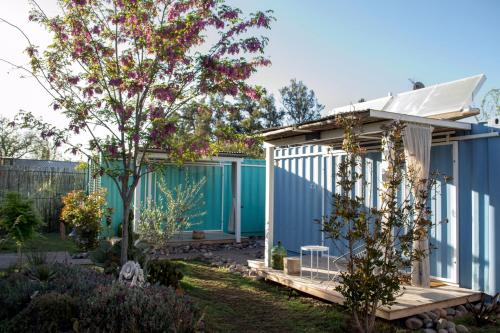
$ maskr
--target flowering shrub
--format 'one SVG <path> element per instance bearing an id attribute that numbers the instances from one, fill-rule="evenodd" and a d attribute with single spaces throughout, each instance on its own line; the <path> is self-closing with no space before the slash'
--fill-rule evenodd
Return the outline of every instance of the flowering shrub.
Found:
<path id="1" fill-rule="evenodd" d="M 69 192 L 62 200 L 64 205 L 61 214 L 61 219 L 70 225 L 76 228 L 77 235 L 76 240 L 78 247 L 82 250 L 86 251 L 97 246 L 97 239 L 101 226 L 101 222 L 105 214 L 105 205 L 106 203 L 104 191 L 98 191 L 87 195 L 81 190 Z"/>
<path id="2" fill-rule="evenodd" d="M 161 286 L 151 286 L 146 288 L 130 287 L 119 284 L 114 284 L 109 286 L 99 287 L 88 300 L 87 304 L 82 310 L 79 324 L 82 331 L 99 332 L 194 332 L 199 324 L 201 312 L 187 297 L 178 295 L 173 289 Z"/>

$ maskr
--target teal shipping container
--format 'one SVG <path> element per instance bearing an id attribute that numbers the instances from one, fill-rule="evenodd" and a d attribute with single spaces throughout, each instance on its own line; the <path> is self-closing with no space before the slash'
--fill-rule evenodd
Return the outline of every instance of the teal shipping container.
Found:
<path id="1" fill-rule="evenodd" d="M 189 230 L 221 231 L 227 233 L 234 233 L 234 219 L 230 218 L 233 208 L 233 170 L 231 162 L 223 161 L 201 161 L 199 162 L 187 163 L 182 166 L 173 165 L 167 165 L 163 170 L 143 176 L 139 184 L 140 194 L 140 206 L 145 207 L 148 198 L 153 202 L 160 203 L 163 195 L 159 187 L 159 182 L 162 177 L 169 189 L 181 184 L 185 184 L 187 178 L 191 182 L 195 182 L 205 177 L 206 181 L 202 189 L 205 214 L 197 219 Z M 260 236 L 264 234 L 265 186 L 265 160 L 242 159 L 241 164 L 241 235 L 246 236 Z M 117 233 L 123 214 L 121 198 L 114 182 L 108 176 L 102 176 L 98 187 L 105 188 L 108 207 L 114 209 L 111 218 L 113 230 Z"/>

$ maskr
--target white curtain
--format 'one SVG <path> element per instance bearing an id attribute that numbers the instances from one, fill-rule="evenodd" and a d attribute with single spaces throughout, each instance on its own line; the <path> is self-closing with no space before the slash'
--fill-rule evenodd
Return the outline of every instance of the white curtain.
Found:
<path id="1" fill-rule="evenodd" d="M 407 123 L 404 132 L 403 139 L 406 162 L 406 170 L 410 173 L 410 177 L 414 177 L 417 181 L 413 184 L 412 193 L 415 199 L 418 200 L 420 191 L 425 191 L 427 187 L 427 181 L 429 177 L 430 161 L 430 156 L 432 141 L 432 126 L 412 123 Z M 418 249 L 424 252 L 425 256 L 422 260 L 413 263 L 411 277 L 412 285 L 423 287 L 430 287 L 430 270 L 429 247 L 429 242 L 427 236 L 425 232 L 425 236 L 413 242 L 413 248 Z M 424 212 L 416 212 L 418 216 Z"/>

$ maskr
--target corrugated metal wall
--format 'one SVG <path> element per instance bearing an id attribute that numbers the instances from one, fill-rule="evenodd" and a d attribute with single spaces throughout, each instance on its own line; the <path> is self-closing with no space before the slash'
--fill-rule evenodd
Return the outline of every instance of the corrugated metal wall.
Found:
<path id="1" fill-rule="evenodd" d="M 142 206 L 150 198 L 154 200 L 161 200 L 162 194 L 158 187 L 158 180 L 163 176 L 168 186 L 175 186 L 184 183 L 187 175 L 191 181 L 197 181 L 205 176 L 207 181 L 203 189 L 206 215 L 198 219 L 197 224 L 193 225 L 191 229 L 211 230 L 222 230 L 228 233 L 228 225 L 232 202 L 231 169 L 231 163 L 199 163 L 187 164 L 181 167 L 173 165 L 166 167 L 161 174 L 156 173 L 143 177 L 140 184 Z M 241 177 L 242 187 L 242 235 L 263 235 L 264 231 L 265 179 L 265 161 L 244 159 L 242 163 L 242 173 Z M 113 230 L 117 232 L 123 213 L 121 200 L 117 189 L 113 181 L 108 177 L 103 176 L 101 180 L 101 187 L 107 188 L 107 205 L 115 210 L 112 216 Z"/>
<path id="2" fill-rule="evenodd" d="M 338 166 L 344 156 L 341 151 L 326 155 L 327 147 L 317 146 L 305 146 L 276 150 L 275 185 L 275 203 L 274 242 L 281 240 L 286 249 L 292 253 L 298 253 L 301 245 L 324 244 L 330 247 L 330 254 L 340 255 L 340 249 L 321 232 L 319 221 L 330 214 L 332 206 L 332 196 L 339 191 L 336 176 Z M 430 232 L 431 244 L 435 247 L 431 254 L 431 275 L 448 280 L 456 280 L 456 254 L 454 250 L 456 241 L 453 237 L 456 226 L 452 216 L 455 207 L 449 204 L 455 187 L 453 177 L 453 144 L 435 145 L 432 149 L 431 171 L 437 171 L 441 174 L 432 190 L 429 203 L 432 208 L 434 225 Z M 379 194 L 382 176 L 381 171 L 382 158 L 380 152 L 369 152 L 363 156 L 360 167 L 365 177 L 359 181 L 355 189 L 355 194 L 364 196 L 368 207 L 376 207 L 380 205 Z M 402 188 L 399 196 L 405 195 Z"/>
<path id="3" fill-rule="evenodd" d="M 459 145 L 459 230 L 459 262 L 460 282 L 462 286 L 470 288 L 483 290 L 490 294 L 500 291 L 500 143 L 500 137 L 462 141 Z M 483 133 L 494 129 L 478 125 L 473 127 L 473 134 Z"/>
<path id="4" fill-rule="evenodd" d="M 440 174 L 430 196 L 430 205 L 433 212 L 433 226 L 429 233 L 431 245 L 431 275 L 445 280 L 457 282 L 463 287 L 484 291 L 490 294 L 500 291 L 500 208 L 500 137 L 465 140 L 453 143 L 434 145 L 431 154 L 431 172 L 436 171 Z M 280 240 L 290 253 L 298 253 L 301 245 L 319 244 L 323 242 L 330 247 L 332 255 L 339 254 L 332 242 L 324 237 L 317 222 L 331 211 L 332 196 L 336 191 L 336 169 L 342 158 L 341 154 L 326 155 L 326 147 L 316 146 L 305 146 L 275 150 L 275 192 L 274 243 Z M 364 191 L 368 206 L 379 205 L 378 195 L 381 177 L 381 153 L 367 153 L 363 159 L 362 164 L 366 179 L 357 186 L 356 191 Z M 474 134 L 500 130 L 477 125 L 470 134 Z"/>

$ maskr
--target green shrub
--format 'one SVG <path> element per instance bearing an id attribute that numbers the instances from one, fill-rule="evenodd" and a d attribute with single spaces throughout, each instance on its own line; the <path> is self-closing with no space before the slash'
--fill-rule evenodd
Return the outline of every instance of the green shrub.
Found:
<path id="1" fill-rule="evenodd" d="M 26 275 L 19 273 L 13 273 L 0 280 L 0 321 L 11 318 L 29 304 L 31 297 L 35 292 L 40 290 L 41 286 L 38 282 L 30 280 Z"/>
<path id="2" fill-rule="evenodd" d="M 83 190 L 78 190 L 68 193 L 62 200 L 64 205 L 61 214 L 61 219 L 69 225 L 75 228 L 77 233 L 76 242 L 80 250 L 85 251 L 95 248 L 98 244 L 98 237 L 102 224 L 102 220 L 105 214 L 105 207 L 106 203 L 104 191 L 94 192 L 87 196 Z"/>
<path id="3" fill-rule="evenodd" d="M 32 201 L 22 197 L 19 193 L 11 192 L 6 195 L 0 206 L 0 228 L 3 234 L 7 235 L 14 240 L 20 248 L 24 242 L 31 239 L 36 234 L 37 230 L 42 224 L 42 222 L 38 214 L 33 207 Z"/>
<path id="4" fill-rule="evenodd" d="M 57 273 L 55 270 L 53 270 L 51 266 L 47 264 L 39 264 L 41 265 L 32 266 L 27 269 L 26 272 L 28 276 L 31 280 L 34 280 L 39 282 L 44 285 L 48 283 L 56 277 Z"/>
<path id="5" fill-rule="evenodd" d="M 111 274 L 117 274 L 120 265 L 121 245 L 121 241 L 112 244 L 111 240 L 103 239 L 99 241 L 99 244 L 96 249 L 90 252 L 90 257 L 94 263 L 103 268 L 105 273 Z"/>
<path id="6" fill-rule="evenodd" d="M 20 312 L 11 320 L 7 326 L 9 332 L 65 332 L 70 331 L 73 327 L 73 322 L 78 318 L 79 306 L 78 300 L 68 295 L 51 292 L 34 297 L 27 307 Z"/>
<path id="7" fill-rule="evenodd" d="M 114 279 L 113 277 L 82 266 L 58 264 L 57 263 L 50 266 L 56 272 L 56 276 L 48 284 L 48 290 L 60 293 L 66 293 L 71 296 L 78 297 L 85 299 L 99 286 L 108 285 L 112 284 Z"/>
<path id="8" fill-rule="evenodd" d="M 118 284 L 114 284 L 110 286 L 99 287 L 88 300 L 86 304 L 81 311 L 79 325 L 80 331 L 101 332 L 195 332 L 202 314 L 198 309 L 187 297 L 178 295 L 173 289 L 161 286 L 153 286 L 145 288 L 131 288 Z"/>
<path id="9" fill-rule="evenodd" d="M 158 283 L 165 286 L 171 286 L 175 288 L 179 287 L 180 280 L 184 277 L 180 269 L 180 264 L 169 260 L 163 260 L 153 260 L 149 261 L 147 268 L 147 281 L 153 284 Z"/>

